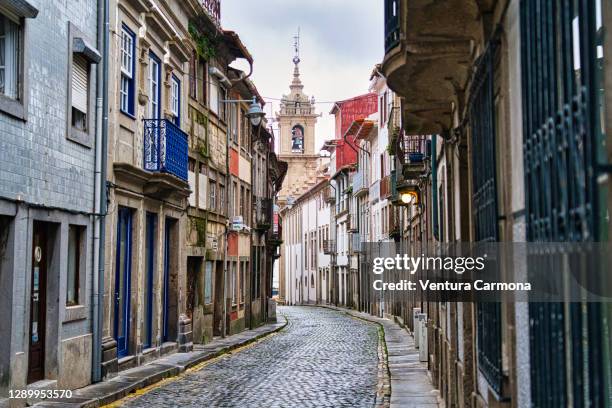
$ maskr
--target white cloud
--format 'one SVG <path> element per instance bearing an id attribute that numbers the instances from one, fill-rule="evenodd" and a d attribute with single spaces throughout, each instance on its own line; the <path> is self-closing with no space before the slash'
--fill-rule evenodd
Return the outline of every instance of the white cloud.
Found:
<path id="1" fill-rule="evenodd" d="M 317 101 L 335 101 L 358 95 L 367 91 L 371 69 L 383 59 L 383 4 L 377 0 L 222 0 L 222 24 L 225 29 L 236 31 L 255 59 L 252 78 L 261 94 L 266 97 L 279 98 L 288 92 L 293 70 L 293 38 L 299 25 L 301 32 L 301 76 L 306 94 L 315 96 Z M 332 104 L 317 104 L 317 111 L 324 114 L 317 126 L 317 146 L 321 146 L 322 141 L 333 137 L 334 127 L 333 118 L 329 114 Z M 278 101 L 269 101 L 275 112 L 278 108 Z M 271 107 L 265 106 L 269 116 Z"/>

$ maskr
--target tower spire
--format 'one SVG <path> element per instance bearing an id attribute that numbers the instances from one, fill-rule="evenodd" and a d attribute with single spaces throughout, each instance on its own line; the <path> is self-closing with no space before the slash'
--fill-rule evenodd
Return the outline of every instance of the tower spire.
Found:
<path id="1" fill-rule="evenodd" d="M 293 59 L 294 67 L 293 81 L 290 87 L 293 92 L 300 91 L 303 87 L 300 78 L 299 65 L 300 61 L 300 28 L 298 25 L 297 33 L 294 37 L 294 55 Z"/>

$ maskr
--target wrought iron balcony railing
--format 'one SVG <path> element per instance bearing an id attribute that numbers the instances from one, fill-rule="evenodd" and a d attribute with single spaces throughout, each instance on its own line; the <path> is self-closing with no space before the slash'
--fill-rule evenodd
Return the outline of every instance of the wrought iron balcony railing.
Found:
<path id="1" fill-rule="evenodd" d="M 185 181 L 188 179 L 188 135 L 172 122 L 166 119 L 144 119 L 144 169 L 149 171 L 166 173 L 171 174 Z"/>
<path id="2" fill-rule="evenodd" d="M 269 229 L 272 225 L 273 221 L 273 200 L 270 198 L 256 197 L 256 215 L 255 213 L 256 226 L 255 224 L 256 229 L 263 230 Z"/>
<path id="3" fill-rule="evenodd" d="M 221 11 L 221 0 L 202 0 L 202 6 L 217 25 L 221 24 L 220 23 Z"/>
<path id="4" fill-rule="evenodd" d="M 334 240 L 328 239 L 323 241 L 323 250 L 324 254 L 335 254 L 336 252 L 336 241 Z"/>
<path id="5" fill-rule="evenodd" d="M 400 0 L 385 0 L 385 52 L 387 52 L 398 44 L 400 40 Z"/>

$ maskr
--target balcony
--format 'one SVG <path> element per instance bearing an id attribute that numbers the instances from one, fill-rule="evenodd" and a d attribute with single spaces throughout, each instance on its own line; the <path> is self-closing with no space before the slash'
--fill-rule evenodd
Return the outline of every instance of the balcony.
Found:
<path id="1" fill-rule="evenodd" d="M 151 172 L 167 173 L 175 176 L 184 181 L 188 181 L 188 135 L 173 123 L 166 119 L 144 119 L 144 169 Z"/>
<path id="2" fill-rule="evenodd" d="M 497 1 L 455 0 L 425 2 L 410 0 L 385 0 L 385 56 L 382 63 L 382 71 L 390 88 L 405 100 L 403 117 L 407 132 L 411 134 L 437 134 L 452 127 L 452 104 L 456 89 L 456 84 L 465 84 L 468 78 L 473 57 L 474 43 L 479 43 L 483 33 L 488 31 L 485 23 L 495 7 Z"/>
<path id="3" fill-rule="evenodd" d="M 330 186 L 328 186 L 324 188 L 322 192 L 323 198 L 326 203 L 334 203 L 336 199 L 335 196 L 335 190 Z"/>
<path id="4" fill-rule="evenodd" d="M 396 141 L 396 157 L 402 168 L 402 175 L 405 180 L 415 180 L 427 172 L 427 165 L 424 159 L 429 156 L 430 145 L 426 136 L 422 135 L 408 135 L 403 132 L 401 132 Z"/>
<path id="5" fill-rule="evenodd" d="M 273 214 L 273 200 L 269 198 L 257 197 L 255 199 L 256 214 L 255 212 L 255 229 L 262 231 L 268 230 L 272 226 Z"/>
<path id="6" fill-rule="evenodd" d="M 350 212 L 347 216 L 347 222 L 346 220 L 347 230 L 349 232 L 356 232 L 358 229 L 358 219 L 356 215 L 351 213 Z"/>
<path id="7" fill-rule="evenodd" d="M 336 241 L 334 240 L 328 239 L 323 241 L 323 253 L 328 255 L 335 254 L 336 252 Z"/>
<path id="8" fill-rule="evenodd" d="M 221 4 L 221 0 L 202 0 L 201 2 L 202 6 L 209 16 L 213 21 L 216 25 L 220 25 Z"/>
<path id="9" fill-rule="evenodd" d="M 368 192 L 368 187 L 366 184 L 366 178 L 364 173 L 360 168 L 353 176 L 353 195 L 355 196 L 359 196 L 364 193 Z"/>

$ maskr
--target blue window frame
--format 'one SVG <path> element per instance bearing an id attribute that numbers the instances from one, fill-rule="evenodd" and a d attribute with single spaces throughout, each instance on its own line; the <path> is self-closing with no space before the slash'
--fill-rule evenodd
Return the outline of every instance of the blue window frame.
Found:
<path id="1" fill-rule="evenodd" d="M 153 283 L 155 278 L 156 256 L 157 215 L 153 213 L 146 213 L 146 233 L 145 254 L 146 260 L 145 283 L 145 296 L 144 294 L 145 308 L 144 333 L 143 348 L 148 348 L 152 347 L 153 321 Z"/>
<path id="2" fill-rule="evenodd" d="M 171 112 L 173 116 L 174 123 L 180 128 L 181 99 L 181 83 L 179 79 L 174 75 L 172 75 L 171 84 Z"/>
<path id="3" fill-rule="evenodd" d="M 132 117 L 135 115 L 135 53 L 136 37 L 133 31 L 124 24 L 122 26 L 120 44 L 121 75 L 120 82 L 120 111 Z"/>
<path id="4" fill-rule="evenodd" d="M 116 256 L 115 267 L 114 313 L 114 337 L 117 342 L 117 352 L 119 358 L 128 355 L 129 349 L 130 325 L 131 266 L 132 261 L 131 257 L 132 245 L 132 212 L 129 208 L 119 207 L 118 211 Z"/>

